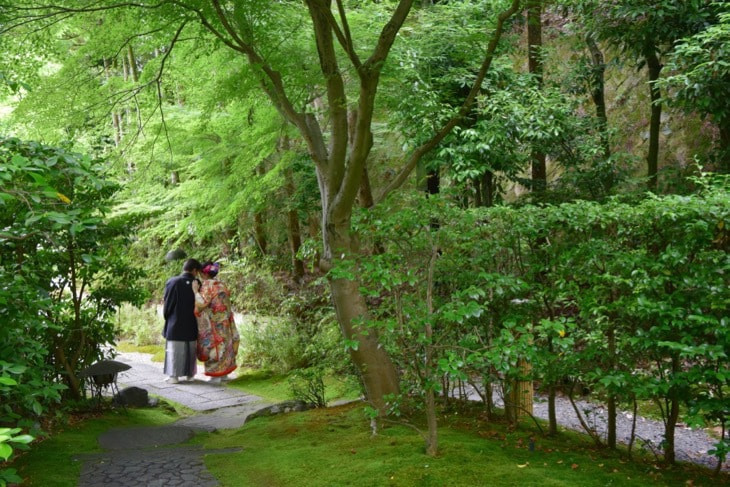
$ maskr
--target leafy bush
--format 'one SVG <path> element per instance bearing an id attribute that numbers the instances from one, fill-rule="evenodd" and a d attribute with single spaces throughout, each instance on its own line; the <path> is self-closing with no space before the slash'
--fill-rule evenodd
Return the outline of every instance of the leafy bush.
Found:
<path id="1" fill-rule="evenodd" d="M 244 313 L 256 313 L 266 315 L 279 315 L 280 305 L 286 296 L 282 283 L 277 280 L 273 272 L 267 267 L 262 259 L 243 258 L 238 260 L 228 262 L 222 267 L 220 279 L 226 282 L 232 292 L 231 300 L 234 310 Z"/>
<path id="2" fill-rule="evenodd" d="M 665 455 L 672 461 L 674 427 L 683 401 L 693 417 L 727 425 L 730 342 L 730 254 L 730 238 L 727 227 L 730 216 L 730 195 L 724 185 L 712 186 L 707 186 L 699 195 L 650 197 L 628 203 L 615 199 L 601 204 L 582 201 L 554 206 L 499 207 L 465 212 L 433 197 L 394 211 L 371 212 L 357 223 L 362 234 L 371 234 L 386 251 L 360 259 L 365 294 L 378 305 L 368 325 L 380 328 L 403 372 L 403 388 L 411 397 L 424 398 L 430 390 L 445 393 L 443 382 L 449 379 L 472 381 L 478 385 L 499 385 L 504 392 L 513 391 L 515 381 L 539 381 L 546 390 L 556 390 L 566 376 L 587 385 L 615 411 L 616 404 L 650 398 L 662 406 L 667 440 Z M 725 455 L 725 438 L 715 448 L 719 459 Z"/>
<path id="3" fill-rule="evenodd" d="M 14 450 L 13 446 L 24 448 L 34 439 L 31 435 L 22 434 L 22 428 L 14 428 L 0 427 L 0 466 L 11 458 Z M 18 385 L 17 381 L 9 375 L 19 375 L 26 371 L 26 367 L 12 364 L 0 360 L 0 396 L 5 401 L 6 397 L 10 396 L 7 392 Z M 15 483 L 23 481 L 17 474 L 15 469 L 9 468 L 0 468 L 0 487 L 4 487 L 9 483 Z M 0 421 L 1 424 L 6 421 Z"/>
<path id="4" fill-rule="evenodd" d="M 310 283 L 296 294 L 292 294 L 279 303 L 277 317 L 266 318 L 244 315 L 244 323 L 237 323 L 241 337 L 239 352 L 239 361 L 252 366 L 270 368 L 280 373 L 296 369 L 314 366 L 325 366 L 339 374 L 349 374 L 353 372 L 352 367 L 345 350 L 342 336 L 337 325 L 335 314 L 329 298 L 327 287 L 321 282 Z"/>
<path id="5" fill-rule="evenodd" d="M 161 334 L 163 319 L 158 313 L 156 307 L 147 307 L 139 308 L 125 302 L 117 311 L 116 320 L 117 338 L 130 341 L 139 346 L 159 344 L 163 342 L 163 338 Z"/>
<path id="6" fill-rule="evenodd" d="M 302 359 L 304 351 L 304 346 L 301 339 L 291 321 L 285 318 L 273 318 L 252 317 L 244 315 L 244 323 L 237 323 L 241 340 L 238 355 L 238 363 L 248 365 L 253 367 L 271 369 L 278 373 L 284 373 L 303 365 Z"/>
<path id="7" fill-rule="evenodd" d="M 324 378 L 326 370 L 322 367 L 307 367 L 309 368 L 297 369 L 289 376 L 289 383 L 292 395 L 295 400 L 301 400 L 316 407 L 326 407 L 325 388 Z"/>
<path id="8" fill-rule="evenodd" d="M 27 366 L 27 377 L 19 381 L 17 399 L 3 404 L 5 410 L 12 409 L 12 415 L 39 415 L 58 398 L 59 391 L 65 389 L 74 397 L 81 397 L 84 382 L 76 376 L 79 370 L 104 357 L 106 346 L 114 341 L 113 316 L 115 307 L 123 302 L 139 302 L 145 297 L 138 287 L 128 284 L 141 281 L 141 273 L 130 266 L 124 249 L 130 238 L 131 221 L 107 217 L 111 199 L 119 187 L 103 178 L 104 162 L 62 149 L 11 138 L 0 138 L 0 163 L 6 170 L 0 182 L 0 229 L 0 278 L 4 284 L 0 288 L 0 305 L 7 320 L 0 333 L 0 356 L 11 362 Z"/>

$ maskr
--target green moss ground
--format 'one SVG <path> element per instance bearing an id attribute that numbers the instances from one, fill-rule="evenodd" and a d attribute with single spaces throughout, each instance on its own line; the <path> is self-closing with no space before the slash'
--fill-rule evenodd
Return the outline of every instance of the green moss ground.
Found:
<path id="1" fill-rule="evenodd" d="M 597 449 L 586 439 L 574 433 L 563 433 L 556 439 L 542 437 L 527 423 L 515 432 L 498 423 L 486 423 L 474 413 L 451 413 L 441 420 L 438 457 L 425 456 L 423 438 L 410 426 L 390 424 L 373 437 L 361 403 L 338 407 L 255 419 L 238 429 L 198 435 L 191 441 L 210 449 L 239 447 L 242 451 L 205 456 L 206 465 L 225 487 L 407 486 L 718 486 L 730 485 L 730 476 L 713 477 L 710 471 L 692 466 L 666 467 L 647 460 L 629 461 L 618 453 Z M 76 486 L 82 465 L 73 459 L 77 453 L 99 452 L 97 437 L 112 427 L 168 424 L 179 416 L 170 406 L 163 408 L 106 412 L 103 416 L 84 419 L 55 433 L 51 438 L 33 445 L 33 449 L 17 460 L 14 465 L 28 481 L 22 485 L 58 487 Z M 530 439 L 534 438 L 534 448 L 530 448 Z"/>
<path id="2" fill-rule="evenodd" d="M 238 430 L 220 432 L 197 438 L 208 448 L 241 447 L 240 453 L 206 456 L 206 464 L 224 486 L 283 486 L 532 486 L 711 486 L 730 485 L 728 477 L 712 477 L 709 471 L 688 466 L 668 468 L 649 462 L 629 462 L 618 454 L 594 448 L 587 440 L 571 433 L 564 433 L 557 439 L 536 438 L 533 452 L 529 449 L 530 438 L 535 432 L 528 429 L 512 432 L 501 426 L 454 414 L 443 421 L 440 430 L 440 454 L 434 458 L 424 455 L 424 441 L 414 429 L 398 425 L 388 426 L 377 437 L 372 437 L 361 404 L 257 419 Z"/>
<path id="3" fill-rule="evenodd" d="M 272 372 L 263 370 L 241 368 L 237 370 L 238 377 L 228 383 L 229 387 L 237 388 L 265 399 L 272 402 L 291 400 L 292 396 L 288 375 L 276 374 Z M 360 393 L 357 387 L 348 381 L 329 376 L 325 380 L 325 399 L 330 403 L 334 401 L 358 399 Z"/>

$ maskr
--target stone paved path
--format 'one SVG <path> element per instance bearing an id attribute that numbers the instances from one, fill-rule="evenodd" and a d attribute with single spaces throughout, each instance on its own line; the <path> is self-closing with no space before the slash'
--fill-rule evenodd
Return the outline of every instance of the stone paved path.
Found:
<path id="1" fill-rule="evenodd" d="M 223 454 L 238 450 L 234 449 L 204 450 L 198 446 L 183 445 L 198 431 L 214 431 L 220 429 L 232 429 L 241 427 L 249 415 L 270 405 L 260 398 L 226 386 L 207 383 L 207 378 L 201 374 L 196 375 L 194 381 L 175 384 L 165 383 L 161 364 L 152 362 L 150 355 L 134 353 L 122 353 L 114 359 L 129 364 L 132 368 L 118 376 L 119 388 L 134 386 L 146 389 L 150 395 L 156 395 L 172 400 L 194 410 L 199 413 L 165 426 L 110 429 L 99 437 L 99 443 L 104 452 L 76 455 L 76 459 L 83 462 L 78 487 L 211 487 L 220 485 L 205 467 L 204 456 L 211 454 Z"/>
<path id="2" fill-rule="evenodd" d="M 256 396 L 253 396 L 242 391 L 208 383 L 208 378 L 203 374 L 200 366 L 197 374 L 191 382 L 182 381 L 177 384 L 171 384 L 164 382 L 165 377 L 162 372 L 163 367 L 162 363 L 152 362 L 151 355 L 139 353 L 120 353 L 114 360 L 129 364 L 132 368 L 119 374 L 118 383 L 120 389 L 129 386 L 136 386 L 148 390 L 149 394 L 164 397 L 197 411 L 208 411 L 230 406 L 246 404 L 262 400 Z"/>

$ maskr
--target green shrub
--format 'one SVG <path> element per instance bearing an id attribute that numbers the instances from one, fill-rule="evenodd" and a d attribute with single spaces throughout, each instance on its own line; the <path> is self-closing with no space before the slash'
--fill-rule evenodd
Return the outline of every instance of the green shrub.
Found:
<path id="1" fill-rule="evenodd" d="M 34 438 L 30 435 L 22 434 L 22 428 L 14 428 L 0 427 L 0 466 L 11 458 L 15 448 L 25 448 Z M 4 397 L 6 392 L 18 385 L 17 381 L 9 375 L 19 375 L 26 371 L 26 367 L 7 363 L 0 360 L 0 397 Z M 3 487 L 9 483 L 21 482 L 22 480 L 17 474 L 15 469 L 11 468 L 0 468 L 0 487 Z"/>
<path id="2" fill-rule="evenodd" d="M 368 324 L 379 329 L 402 373 L 401 388 L 413 397 L 424 397 L 429 390 L 440 391 L 443 378 L 478 381 L 509 390 L 513 381 L 539 381 L 543 387 L 559 388 L 565 376 L 585 384 L 608 403 L 650 399 L 662 405 L 667 439 L 672 439 L 679 411 L 689 411 L 691 423 L 711 422 L 727 426 L 730 329 L 728 325 L 730 258 L 730 194 L 721 180 L 713 184 L 702 179 L 703 192 L 688 196 L 647 196 L 635 202 L 611 198 L 603 203 L 580 201 L 558 205 L 502 207 L 464 211 L 434 197 L 395 211 L 370 212 L 356 224 L 381 244 L 385 252 L 359 258 L 362 290 L 375 306 Z M 727 440 L 722 437 L 715 450 L 719 460 L 725 458 Z M 348 273 L 347 262 L 332 272 Z M 664 453 L 672 460 L 670 443 Z"/>
<path id="3" fill-rule="evenodd" d="M 257 313 L 267 315 L 280 315 L 280 305 L 286 296 L 284 286 L 279 282 L 263 260 L 244 257 L 238 260 L 228 262 L 222 267 L 220 279 L 228 285 L 231 292 L 231 302 L 235 311 L 246 313 Z"/>
<path id="4" fill-rule="evenodd" d="M 138 346 L 155 345 L 162 343 L 163 339 L 161 332 L 163 324 L 163 318 L 157 312 L 156 308 L 152 307 L 147 307 L 139 308 L 129 304 L 125 303 L 118 309 L 115 321 L 116 325 L 117 339 L 127 340 Z"/>
<path id="5" fill-rule="evenodd" d="M 277 307 L 277 318 L 245 315 L 242 323 L 237 323 L 241 339 L 239 350 L 239 362 L 253 367 L 269 368 L 281 374 L 292 370 L 314 366 L 326 366 L 338 374 L 348 374 L 352 372 L 352 367 L 345 351 L 343 341 L 329 297 L 327 286 L 320 282 L 308 284 L 297 292 L 280 301 Z"/>
<path id="6" fill-rule="evenodd" d="M 312 404 L 316 407 L 326 407 L 325 391 L 326 392 L 324 379 L 325 375 L 325 367 L 307 367 L 309 368 L 297 369 L 289 376 L 289 384 L 292 395 L 294 399 L 304 401 L 305 403 Z"/>
<path id="7" fill-rule="evenodd" d="M 243 323 L 237 323 L 238 328 L 241 339 L 238 355 L 238 364 L 245 365 L 257 368 L 267 368 L 279 373 L 285 373 L 303 365 L 304 346 L 302 341 L 291 321 L 284 318 L 264 317 L 257 317 L 244 315 Z"/>

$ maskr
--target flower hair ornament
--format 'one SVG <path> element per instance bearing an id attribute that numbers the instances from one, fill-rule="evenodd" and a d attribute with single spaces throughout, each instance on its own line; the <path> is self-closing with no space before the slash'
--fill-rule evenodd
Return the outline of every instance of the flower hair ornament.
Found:
<path id="1" fill-rule="evenodd" d="M 212 276 L 210 277 L 214 277 L 218 274 L 220 267 L 219 263 L 215 262 L 216 263 L 211 263 L 204 266 L 202 270 L 205 274 Z"/>

